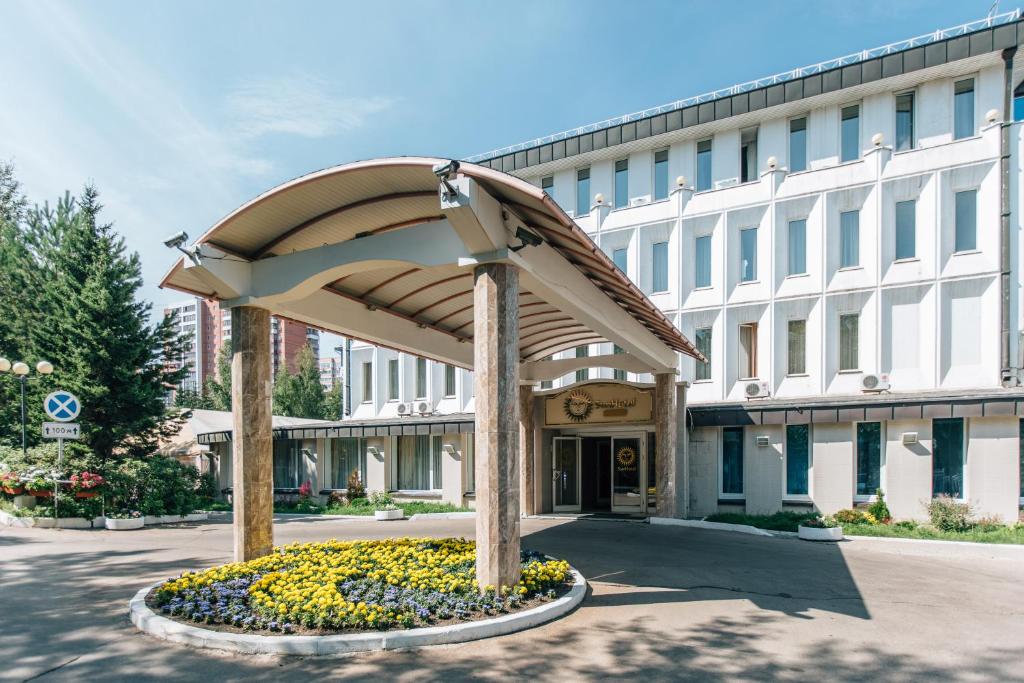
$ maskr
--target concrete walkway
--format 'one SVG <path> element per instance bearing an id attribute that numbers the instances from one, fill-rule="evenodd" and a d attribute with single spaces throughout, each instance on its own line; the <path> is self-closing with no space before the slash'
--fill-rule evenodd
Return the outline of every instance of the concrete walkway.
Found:
<path id="1" fill-rule="evenodd" d="M 847 681 L 902 680 L 1024 680 L 1024 552 L 1017 548 L 945 546 L 859 540 L 834 546 L 708 530 L 596 521 L 532 519 L 523 522 L 524 546 L 568 559 L 590 579 L 592 591 L 581 608 L 563 620 L 520 634 L 463 645 L 341 658 L 302 659 L 221 655 L 164 643 L 138 634 L 126 619 L 126 601 L 142 586 L 180 572 L 230 560 L 230 527 L 220 521 L 130 532 L 0 529 L 0 680 L 308 680 L 321 678 L 408 681 L 433 680 L 726 680 Z M 473 535 L 473 519 L 380 523 L 369 521 L 289 518 L 275 524 L 276 542 L 411 535 Z"/>

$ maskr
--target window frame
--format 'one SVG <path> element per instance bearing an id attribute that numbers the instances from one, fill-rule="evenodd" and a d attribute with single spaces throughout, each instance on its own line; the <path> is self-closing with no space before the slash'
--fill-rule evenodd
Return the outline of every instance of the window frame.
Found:
<path id="1" fill-rule="evenodd" d="M 706 362 L 694 359 L 695 365 L 694 383 L 703 382 L 709 382 L 713 381 L 712 372 L 712 367 L 713 357 L 712 353 L 714 336 L 713 331 L 713 326 L 708 326 L 695 328 L 694 335 L 694 346 L 707 358 Z M 702 336 L 707 338 L 707 349 L 700 349 L 700 340 Z M 706 373 L 707 377 L 700 377 L 702 368 Z"/>
<path id="2" fill-rule="evenodd" d="M 784 425 L 782 444 L 782 487 L 781 491 L 783 503 L 788 501 L 803 502 L 812 500 L 813 492 L 813 423 Z M 788 492 L 789 474 L 788 469 L 790 464 L 789 451 L 789 427 L 807 427 L 807 463 L 806 468 L 807 492 L 802 494 Z"/>
<path id="3" fill-rule="evenodd" d="M 839 269 L 854 269 L 863 267 L 860 260 L 860 220 L 861 208 L 844 211 L 839 211 Z M 856 238 L 855 242 L 856 248 L 856 258 L 854 264 L 844 264 L 844 244 L 845 246 L 843 216 L 849 214 L 856 215 Z"/>
<path id="4" fill-rule="evenodd" d="M 612 191 L 613 210 L 628 208 L 630 199 L 629 184 L 629 157 L 616 159 L 613 164 L 613 193 Z M 619 200 L 619 195 L 620 189 L 624 191 L 624 197 L 621 204 Z M 624 173 L 624 183 L 620 186 L 620 173 Z M 622 170 L 619 169 L 620 164 L 625 166 Z"/>
<path id="5" fill-rule="evenodd" d="M 934 483 L 936 460 L 935 455 L 936 451 L 935 424 L 941 421 L 961 421 L 961 437 L 960 441 L 961 455 L 960 469 L 961 477 L 961 496 L 953 499 L 959 501 L 969 501 L 968 490 L 968 457 L 969 435 L 969 418 L 963 417 L 952 417 L 948 418 L 932 418 L 932 439 L 931 498 L 935 499 L 936 495 Z"/>
<path id="6" fill-rule="evenodd" d="M 978 251 L 977 241 L 978 209 L 978 188 L 969 188 L 953 192 L 954 225 L 954 237 L 953 254 L 973 253 Z M 960 196 L 969 193 L 973 195 L 974 210 L 972 219 L 971 236 L 973 244 L 968 248 L 962 248 L 959 244 L 960 235 L 959 210 L 958 202 Z"/>
<path id="7" fill-rule="evenodd" d="M 787 145 L 788 165 L 790 173 L 799 173 L 808 170 L 809 166 L 808 150 L 809 114 L 804 114 L 792 117 L 787 120 Z M 803 158 L 802 167 L 799 169 L 793 169 L 793 123 L 801 120 L 804 122 L 803 133 Z"/>
<path id="8" fill-rule="evenodd" d="M 554 200 L 554 175 L 549 175 L 541 178 L 541 189 L 550 197 Z M 546 185 L 549 180 L 551 184 Z"/>
<path id="9" fill-rule="evenodd" d="M 802 218 L 787 220 L 787 273 L 786 277 L 801 276 L 809 275 L 807 268 L 807 228 L 808 216 Z M 796 223 L 802 224 L 803 258 L 802 268 L 798 271 L 794 271 L 793 256 L 794 256 L 793 239 L 793 228 Z"/>
<path id="10" fill-rule="evenodd" d="M 629 254 L 628 246 L 625 247 L 613 248 L 611 256 L 613 264 L 624 274 L 628 276 Z M 625 262 L 622 264 L 622 268 L 615 258 L 617 253 L 623 253 Z"/>
<path id="11" fill-rule="evenodd" d="M 894 128 L 893 153 L 900 153 L 912 151 L 918 148 L 917 133 L 917 123 L 916 119 L 917 111 L 916 103 L 917 105 L 916 89 L 910 89 L 894 93 L 894 99 L 893 120 Z M 911 105 L 910 112 L 910 133 L 909 146 L 902 149 L 898 148 L 899 142 L 899 101 L 901 97 L 906 97 L 909 96 Z"/>
<path id="12" fill-rule="evenodd" d="M 353 440 L 357 442 L 357 468 L 361 481 L 365 488 L 368 466 L 367 459 L 367 439 L 363 437 L 329 437 L 324 440 L 325 446 L 328 451 L 327 466 L 328 471 L 325 472 L 325 486 L 321 486 L 321 490 L 338 491 L 347 491 L 347 480 L 351 471 L 345 472 L 341 480 L 346 484 L 342 487 L 329 486 L 338 480 L 336 476 L 338 455 L 336 441 L 347 440 Z"/>
<path id="13" fill-rule="evenodd" d="M 740 130 L 740 153 L 739 166 L 740 170 L 739 179 L 739 184 L 745 184 L 759 181 L 758 153 L 759 155 L 759 126 L 755 125 L 744 128 Z M 745 145 L 743 137 L 752 133 L 753 135 L 753 147 L 754 157 L 752 166 L 749 158 L 749 154 L 745 154 L 745 150 L 751 145 L 749 140 Z"/>
<path id="14" fill-rule="evenodd" d="M 400 364 L 398 358 L 388 359 L 388 402 L 397 402 L 401 400 Z M 392 388 L 392 378 L 394 381 L 394 385 Z M 391 391 L 394 387 L 394 392 Z"/>
<path id="15" fill-rule="evenodd" d="M 860 333 L 859 324 L 860 312 L 852 313 L 839 313 L 837 321 L 838 327 L 837 339 L 838 337 L 839 351 L 837 361 L 837 371 L 840 373 L 849 373 L 860 372 L 860 356 L 859 339 Z M 856 367 L 843 367 L 843 319 L 853 317 L 856 321 L 856 334 L 854 338 L 856 346 L 854 355 L 856 358 Z"/>
<path id="16" fill-rule="evenodd" d="M 738 323 L 737 338 L 737 381 L 750 381 L 759 379 L 758 372 L 758 324 L 755 320 L 751 322 Z M 746 330 L 750 340 L 750 348 L 749 352 L 745 354 L 748 362 L 746 369 L 749 374 L 745 375 L 741 374 L 741 370 L 743 351 L 743 338 Z"/>
<path id="17" fill-rule="evenodd" d="M 698 290 L 709 289 L 713 288 L 713 273 L 712 234 L 708 234 L 694 235 L 694 288 Z M 702 284 L 697 280 L 699 269 L 698 270 L 699 256 L 699 245 L 702 240 L 706 240 L 707 248 L 707 280 L 706 284 Z"/>
<path id="18" fill-rule="evenodd" d="M 739 283 L 742 284 L 758 282 L 758 253 L 758 236 L 757 232 L 760 226 L 755 225 L 739 229 Z M 744 233 L 753 232 L 753 255 L 751 273 L 751 277 L 746 280 L 744 270 Z"/>
<path id="19" fill-rule="evenodd" d="M 414 400 L 427 400 L 429 396 L 429 369 L 426 358 L 416 357 L 414 369 Z M 421 371 L 422 373 L 422 382 L 421 379 Z"/>
<path id="20" fill-rule="evenodd" d="M 443 398 L 455 398 L 457 395 L 458 386 L 457 377 L 457 370 L 454 365 L 446 364 L 444 366 L 444 377 Z M 449 386 L 450 385 L 451 390 L 449 393 Z"/>
<path id="21" fill-rule="evenodd" d="M 669 166 L 671 157 L 670 148 L 666 147 L 660 149 L 654 150 L 652 157 L 652 202 L 663 201 L 668 199 L 671 193 L 669 178 L 670 168 Z M 659 163 L 664 163 L 664 178 L 665 192 L 664 196 L 658 197 L 658 168 Z M 665 158 L 663 162 L 658 162 L 658 155 L 664 154 Z"/>
<path id="22" fill-rule="evenodd" d="M 744 427 L 740 426 L 722 427 L 720 434 L 718 453 L 718 498 L 725 500 L 742 500 L 745 496 L 745 445 L 746 433 Z M 725 463 L 725 448 L 726 440 L 725 435 L 727 431 L 740 433 L 739 444 L 740 448 L 739 457 L 740 492 L 725 492 L 724 487 L 725 475 L 724 471 Z"/>
<path id="23" fill-rule="evenodd" d="M 838 155 L 840 164 L 852 163 L 863 159 L 863 150 L 862 146 L 863 132 L 863 105 L 861 101 L 847 103 L 839 106 L 839 153 Z M 848 120 L 843 118 L 844 110 L 852 107 L 857 107 L 857 123 L 856 156 L 845 160 L 844 156 L 843 121 Z"/>
<path id="24" fill-rule="evenodd" d="M 879 420 L 854 421 L 851 425 L 853 432 L 853 467 L 852 475 L 853 501 L 857 503 L 874 502 L 878 499 L 874 491 L 870 494 L 857 494 L 857 479 L 859 466 L 858 437 L 858 429 L 860 424 L 879 424 L 879 448 L 878 487 L 886 492 L 886 459 L 887 432 L 888 422 Z"/>
<path id="25" fill-rule="evenodd" d="M 952 116 L 951 135 L 953 141 L 965 140 L 979 135 L 978 126 L 978 100 L 977 96 L 978 90 L 978 76 L 974 74 L 957 77 L 952 80 Z M 971 81 L 971 94 L 972 98 L 971 105 L 971 131 L 969 135 L 961 136 L 957 137 L 956 99 L 958 94 L 956 91 L 958 84 L 967 81 Z"/>
<path id="26" fill-rule="evenodd" d="M 713 136 L 699 140 L 695 142 L 695 160 L 694 189 L 695 193 L 714 190 L 714 176 L 713 155 L 714 151 Z M 706 143 L 708 147 L 706 153 L 708 161 L 707 165 L 708 171 L 706 181 L 706 187 L 703 187 L 701 171 L 701 154 L 705 152 L 701 152 L 700 147 Z"/>
<path id="27" fill-rule="evenodd" d="M 916 210 L 917 198 L 906 200 L 894 201 L 893 206 L 893 243 L 894 249 L 893 258 L 893 262 L 904 262 L 918 259 L 916 234 L 917 226 L 917 214 Z M 900 214 L 899 207 L 907 204 L 911 205 L 913 214 L 912 218 L 911 229 L 909 233 L 911 239 L 912 255 L 900 256 L 900 225 L 899 218 Z"/>
<path id="28" fill-rule="evenodd" d="M 373 403 L 374 398 L 373 375 L 373 361 L 362 361 L 362 399 L 361 403 L 365 404 L 369 403 Z"/>
<path id="29" fill-rule="evenodd" d="M 807 376 L 807 319 L 787 319 L 786 342 L 786 356 L 787 362 L 786 377 L 800 377 Z M 794 372 L 793 364 L 792 339 L 792 327 L 794 323 L 801 323 L 803 326 L 802 332 L 803 344 L 803 348 L 801 360 L 801 367 L 799 372 Z"/>
<path id="30" fill-rule="evenodd" d="M 580 167 L 575 170 L 575 217 L 584 217 L 589 215 L 591 206 L 590 205 L 591 197 L 590 199 L 591 166 Z M 582 198 L 584 202 L 584 206 L 582 210 L 580 206 L 581 196 L 581 183 L 585 180 L 586 184 L 586 193 Z M 583 173 L 587 174 L 585 178 L 580 178 Z"/>
<path id="31" fill-rule="evenodd" d="M 650 246 L 651 250 L 651 294 L 657 294 L 666 293 L 670 291 L 669 259 L 669 241 L 667 239 L 656 242 L 652 242 Z M 657 258 L 657 247 L 664 245 L 663 249 L 664 267 L 664 287 L 659 288 L 656 279 L 656 275 L 658 271 L 656 264 Z"/>
<path id="32" fill-rule="evenodd" d="M 574 348 L 575 358 L 582 358 L 589 357 L 589 345 L 583 344 Z M 575 371 L 575 382 L 581 382 L 589 380 L 589 368 L 583 368 Z"/>

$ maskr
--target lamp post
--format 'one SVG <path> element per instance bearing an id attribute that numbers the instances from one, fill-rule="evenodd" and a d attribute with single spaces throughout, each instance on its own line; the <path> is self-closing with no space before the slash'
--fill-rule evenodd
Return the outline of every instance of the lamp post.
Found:
<path id="1" fill-rule="evenodd" d="M 7 359 L 0 357 L 0 374 L 11 372 L 20 383 L 22 448 L 23 455 L 27 455 L 27 436 L 26 427 L 27 423 L 26 404 L 26 385 L 29 378 L 30 368 L 26 363 L 18 361 L 13 363 Z M 43 360 L 37 363 L 35 367 L 38 375 L 50 375 L 53 371 L 53 366 L 50 362 Z"/>

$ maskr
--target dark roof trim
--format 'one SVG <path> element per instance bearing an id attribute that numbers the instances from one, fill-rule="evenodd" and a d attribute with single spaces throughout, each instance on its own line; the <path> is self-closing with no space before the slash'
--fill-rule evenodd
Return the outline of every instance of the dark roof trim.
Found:
<path id="1" fill-rule="evenodd" d="M 1024 44 L 1024 20 L 1020 20 L 818 73 L 712 101 L 702 103 L 499 156 L 474 162 L 507 173 L 617 145 L 751 112 L 919 70 Z"/>
<path id="2" fill-rule="evenodd" d="M 273 435 L 274 440 L 283 439 L 356 438 L 400 436 L 431 435 L 472 433 L 474 429 L 474 419 L 472 415 L 466 416 L 440 416 L 436 421 L 416 420 L 347 423 L 343 422 L 317 427 L 296 427 L 274 428 Z M 227 430 L 196 435 L 199 444 L 224 443 L 232 440 L 232 431 Z"/>

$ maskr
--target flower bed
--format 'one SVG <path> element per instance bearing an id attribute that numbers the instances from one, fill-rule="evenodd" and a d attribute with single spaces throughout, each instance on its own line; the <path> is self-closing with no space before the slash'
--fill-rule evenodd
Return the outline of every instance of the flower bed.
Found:
<path id="1" fill-rule="evenodd" d="M 522 553 L 522 580 L 515 586 L 480 590 L 475 578 L 475 543 L 462 539 L 404 538 L 378 541 L 331 541 L 286 546 L 265 557 L 243 563 L 232 563 L 200 572 L 188 573 L 159 585 L 149 596 L 147 603 L 171 617 L 233 629 L 295 633 L 317 633 L 407 628 L 485 618 L 553 599 L 565 591 L 574 579 L 568 563 L 526 551 Z"/>

